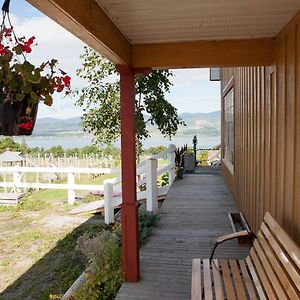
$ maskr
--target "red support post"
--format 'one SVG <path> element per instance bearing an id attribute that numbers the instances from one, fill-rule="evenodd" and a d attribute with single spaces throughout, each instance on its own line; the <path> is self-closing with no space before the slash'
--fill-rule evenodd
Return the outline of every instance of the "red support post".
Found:
<path id="1" fill-rule="evenodd" d="M 136 140 L 135 117 L 135 86 L 134 71 L 127 66 L 117 66 L 117 70 L 120 75 L 120 95 L 121 117 L 121 155 L 122 177 L 122 207 L 121 211 L 122 233 L 122 267 L 125 277 L 125 282 L 138 282 L 140 278 L 139 261 L 139 249 L 138 226 L 138 208 L 136 198 Z"/>

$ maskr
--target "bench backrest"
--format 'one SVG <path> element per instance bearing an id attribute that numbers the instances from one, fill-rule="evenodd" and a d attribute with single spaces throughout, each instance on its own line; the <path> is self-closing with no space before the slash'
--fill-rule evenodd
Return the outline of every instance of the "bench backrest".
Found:
<path id="1" fill-rule="evenodd" d="M 300 249 L 280 226 L 272 217 L 269 213 L 266 213 L 264 219 L 252 248 L 251 247 L 250 255 L 247 257 L 248 265 L 252 265 L 259 277 L 259 281 L 255 283 L 258 288 L 258 292 L 262 298 L 264 298 L 262 290 L 263 289 L 269 299 L 278 299 L 282 300 L 287 299 L 300 299 Z M 262 288 L 258 286 L 261 284 Z"/>

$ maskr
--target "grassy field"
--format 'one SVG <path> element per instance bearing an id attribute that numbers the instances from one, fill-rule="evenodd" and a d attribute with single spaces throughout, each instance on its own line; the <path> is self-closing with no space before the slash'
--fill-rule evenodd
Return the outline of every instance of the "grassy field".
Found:
<path id="1" fill-rule="evenodd" d="M 41 300 L 52 299 L 58 299 L 81 273 L 85 267 L 85 263 L 76 248 L 77 238 L 87 231 L 93 233 L 103 229 L 103 218 L 99 216 L 95 217 L 88 216 L 78 216 L 68 215 L 68 211 L 75 207 L 67 205 L 67 191 L 59 190 L 43 190 L 26 195 L 18 206 L 10 207 L 0 207 L 0 292 L 0 299 L 18 300 L 33 299 Z M 114 176 L 108 175 L 90 179 L 82 177 L 77 183 L 102 184 L 103 180 Z M 83 197 L 80 203 L 99 199 L 99 197 L 93 196 L 86 192 L 80 192 L 75 195 Z"/>

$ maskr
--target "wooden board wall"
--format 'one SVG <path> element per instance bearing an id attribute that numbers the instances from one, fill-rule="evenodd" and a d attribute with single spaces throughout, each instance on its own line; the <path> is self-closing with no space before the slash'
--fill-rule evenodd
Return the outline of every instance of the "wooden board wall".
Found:
<path id="1" fill-rule="evenodd" d="M 223 163 L 223 175 L 233 194 L 238 206 L 244 213 L 253 230 L 257 231 L 263 218 L 264 212 L 269 211 L 300 246 L 300 13 L 280 32 L 276 39 L 276 64 L 270 67 L 228 68 L 222 70 L 222 91 L 234 75 L 235 103 L 235 171 L 232 175 Z"/>

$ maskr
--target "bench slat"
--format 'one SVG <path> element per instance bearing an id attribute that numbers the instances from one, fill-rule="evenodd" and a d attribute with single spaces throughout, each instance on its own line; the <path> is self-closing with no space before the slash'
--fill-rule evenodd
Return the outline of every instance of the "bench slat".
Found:
<path id="1" fill-rule="evenodd" d="M 214 259 L 212 263 L 212 267 L 213 273 L 215 290 L 216 300 L 224 300 L 224 295 L 223 290 L 222 281 L 220 273 L 220 269 L 218 259 Z"/>
<path id="2" fill-rule="evenodd" d="M 238 261 L 230 259 L 232 260 L 229 260 L 229 264 L 232 271 L 232 274 L 236 291 L 237 297 L 240 300 L 246 300 L 246 296 L 242 280 L 240 275 L 240 271 L 237 264 L 237 262 Z"/>
<path id="3" fill-rule="evenodd" d="M 199 259 L 193 259 L 192 264 L 192 290 L 191 295 L 192 293 L 192 300 L 201 300 L 202 287 L 201 286 L 201 260 Z"/>
<path id="4" fill-rule="evenodd" d="M 204 280 L 205 300 L 211 300 L 213 299 L 213 295 L 212 286 L 211 277 L 210 266 L 209 259 L 203 259 L 203 267 L 204 273 L 203 271 Z"/>
<path id="5" fill-rule="evenodd" d="M 288 256 L 287 256 L 285 251 L 282 250 L 273 236 L 268 229 L 265 224 L 262 224 L 261 229 L 261 230 L 264 234 L 265 238 L 266 237 L 275 253 L 286 270 L 291 278 L 291 279 L 296 286 L 299 292 L 300 292 L 300 275 L 294 267 L 289 260 Z"/>
<path id="6" fill-rule="evenodd" d="M 285 293 L 280 283 L 269 262 L 265 254 L 258 241 L 259 240 L 255 240 L 253 246 L 259 258 L 272 285 L 277 295 L 280 300 L 288 300 L 288 298 Z"/>
<path id="7" fill-rule="evenodd" d="M 244 281 L 247 288 L 248 294 L 251 300 L 257 300 L 256 294 L 253 285 L 253 281 L 250 277 L 244 260 L 239 260 L 240 267 L 242 272 Z"/>
<path id="8" fill-rule="evenodd" d="M 293 261 L 297 266 L 298 268 L 298 273 L 300 269 L 300 250 L 296 244 L 280 226 L 273 218 L 269 213 L 266 213 L 264 219 L 264 220 L 268 225 L 274 234 L 281 244 L 282 247 L 286 250 Z"/>
<path id="9" fill-rule="evenodd" d="M 202 296 L 207 300 L 245 300 L 249 299 L 254 300 L 265 300 L 269 299 L 276 300 L 300 300 L 300 249 L 270 215 L 267 212 L 248 256 L 245 260 L 223 259 L 215 259 L 210 263 L 209 259 L 193 259 L 192 280 L 192 300 L 202 300 Z"/>
<path id="10" fill-rule="evenodd" d="M 223 273 L 223 275 L 226 291 L 227 299 L 230 300 L 236 300 L 233 284 L 232 282 L 227 260 L 221 259 L 220 262 Z"/>
<path id="11" fill-rule="evenodd" d="M 263 288 L 266 293 L 268 297 L 268 298 L 273 300 L 278 299 L 269 281 L 267 274 L 266 274 L 264 269 L 260 262 L 258 257 L 253 247 L 250 251 L 250 256 L 252 260 L 257 274 L 262 284 Z"/>
<path id="12" fill-rule="evenodd" d="M 279 259 L 271 249 L 269 244 L 268 242 L 261 231 L 259 231 L 257 235 L 257 237 L 269 260 L 282 285 L 287 294 L 291 300 L 296 300 L 300 299 L 300 295 L 294 287 L 292 282 L 290 282 L 290 279 L 282 267 L 279 262 Z"/>
<path id="13" fill-rule="evenodd" d="M 252 263 L 251 258 L 248 256 L 246 259 L 247 264 L 251 274 L 255 286 L 258 294 L 259 295 L 259 299 L 264 300 L 266 300 L 266 298 L 262 287 L 255 270 Z"/>

